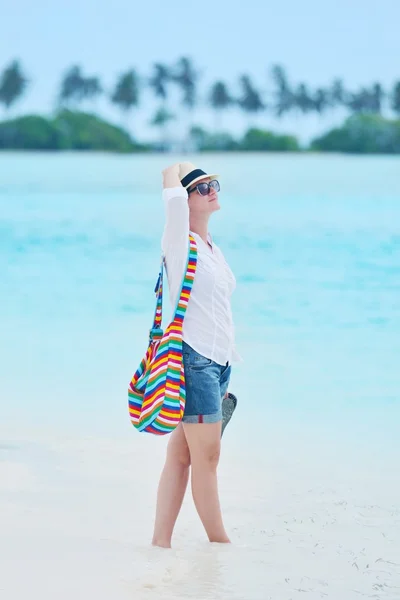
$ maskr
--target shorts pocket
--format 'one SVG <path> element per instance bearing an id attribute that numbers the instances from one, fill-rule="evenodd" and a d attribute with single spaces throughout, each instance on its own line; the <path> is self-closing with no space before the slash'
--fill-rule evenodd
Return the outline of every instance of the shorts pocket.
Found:
<path id="1" fill-rule="evenodd" d="M 213 361 L 201 355 L 196 353 L 190 357 L 189 366 L 194 370 L 198 370 L 203 369 L 211 365 L 212 365 Z"/>
<path id="2" fill-rule="evenodd" d="M 183 354 L 184 362 L 185 366 L 187 366 L 191 369 L 196 370 L 201 370 L 212 365 L 214 361 L 202 355 L 197 352 L 192 348 L 185 343 L 183 350 Z"/>

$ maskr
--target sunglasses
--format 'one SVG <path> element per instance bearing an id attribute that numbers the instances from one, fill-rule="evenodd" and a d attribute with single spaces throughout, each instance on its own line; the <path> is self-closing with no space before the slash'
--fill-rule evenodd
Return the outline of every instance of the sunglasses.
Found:
<path id="1" fill-rule="evenodd" d="M 209 182 L 202 182 L 198 183 L 195 187 L 187 191 L 189 195 L 193 191 L 197 190 L 198 192 L 201 196 L 205 196 L 209 195 L 211 189 L 215 190 L 217 192 L 221 191 L 220 190 L 220 185 L 218 180 L 213 180 Z"/>

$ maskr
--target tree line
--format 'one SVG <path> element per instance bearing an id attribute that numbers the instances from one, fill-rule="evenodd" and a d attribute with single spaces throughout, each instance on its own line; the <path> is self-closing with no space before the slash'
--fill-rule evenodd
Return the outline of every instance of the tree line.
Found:
<path id="1" fill-rule="evenodd" d="M 175 88 L 181 92 L 181 105 L 192 115 L 197 107 L 206 105 L 215 113 L 215 130 L 220 127 L 222 115 L 229 109 L 235 108 L 252 117 L 267 111 L 278 119 L 290 113 L 304 115 L 312 113 L 323 115 L 334 109 L 343 108 L 350 114 L 379 114 L 388 109 L 400 118 L 400 80 L 394 83 L 391 89 L 386 89 L 378 82 L 353 90 L 347 90 L 342 79 L 336 79 L 327 87 L 314 88 L 303 82 L 292 84 L 283 66 L 273 65 L 265 82 L 269 92 L 263 91 L 249 74 L 239 76 L 236 94 L 224 80 L 214 81 L 207 90 L 201 86 L 201 73 L 190 58 L 182 57 L 175 64 L 155 63 L 150 73 L 141 75 L 134 67 L 119 75 L 111 89 L 106 88 L 98 75 L 86 74 L 79 65 L 74 65 L 62 74 L 58 91 L 56 95 L 59 107 L 76 109 L 82 103 L 94 102 L 103 95 L 126 116 L 143 105 L 143 93 L 149 89 L 159 104 L 151 123 L 162 129 L 170 122 L 179 117 L 170 110 L 168 101 Z M 14 60 L 0 73 L 0 102 L 6 110 L 11 109 L 29 90 L 30 81 L 19 60 Z"/>
<path id="2" fill-rule="evenodd" d="M 234 89 L 221 79 L 206 87 L 201 80 L 202 75 L 189 57 L 183 57 L 173 64 L 155 63 L 148 74 L 139 73 L 137 69 L 130 69 L 120 74 L 112 86 L 106 87 L 99 76 L 85 73 L 79 65 L 72 66 L 61 75 L 56 97 L 57 110 L 53 116 L 29 115 L 0 122 L 0 149 L 83 150 L 101 150 L 127 152 L 138 151 L 167 151 L 183 143 L 170 138 L 168 124 L 175 120 L 189 118 L 182 149 L 204 151 L 299 151 L 303 150 L 378 153 L 400 153 L 400 79 L 387 90 L 378 82 L 353 90 L 348 90 L 341 79 L 336 79 L 328 86 L 314 88 L 303 82 L 293 84 L 282 65 L 273 65 L 265 82 L 266 90 L 257 85 L 248 73 L 240 76 Z M 280 135 L 254 127 L 254 117 L 265 113 L 279 119 L 288 114 L 306 115 L 314 113 L 323 115 L 339 108 L 348 112 L 343 126 L 334 129 L 313 140 L 304 148 L 293 135 Z M 31 82 L 19 61 L 14 60 L 0 72 L 0 102 L 8 113 L 28 92 Z M 148 104 L 149 92 L 156 101 L 156 108 L 150 124 L 159 128 L 162 134 L 160 142 L 152 143 L 141 142 L 131 137 L 127 121 L 132 112 Z M 95 107 L 97 99 L 105 98 L 126 117 L 125 127 L 117 127 L 96 116 L 95 111 L 83 112 L 82 105 L 87 109 L 90 103 Z M 248 116 L 249 126 L 242 138 L 236 138 L 222 128 L 223 115 L 235 108 Z M 194 124 L 196 109 L 206 106 L 215 112 L 214 132 Z M 398 120 L 385 119 L 390 110 Z M 179 110 L 179 116 L 170 109 Z"/>

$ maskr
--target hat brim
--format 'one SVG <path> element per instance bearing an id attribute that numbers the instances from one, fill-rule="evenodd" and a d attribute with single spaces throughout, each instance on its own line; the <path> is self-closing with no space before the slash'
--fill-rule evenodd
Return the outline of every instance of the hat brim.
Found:
<path id="1" fill-rule="evenodd" d="M 185 189 L 187 190 L 188 189 L 192 187 L 197 183 L 205 179 L 214 179 L 219 177 L 219 175 L 217 174 L 206 174 L 196 178 L 187 185 Z"/>

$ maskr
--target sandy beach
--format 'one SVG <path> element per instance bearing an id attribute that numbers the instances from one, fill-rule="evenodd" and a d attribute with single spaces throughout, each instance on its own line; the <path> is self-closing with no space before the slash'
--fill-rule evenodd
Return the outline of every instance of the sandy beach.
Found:
<path id="1" fill-rule="evenodd" d="M 351 450 L 349 441 L 336 448 L 333 438 L 322 443 L 320 436 L 268 431 L 270 442 L 261 446 L 237 445 L 237 431 L 233 425 L 226 436 L 220 470 L 221 496 L 227 527 L 232 536 L 232 546 L 219 546 L 207 542 L 193 506 L 189 489 L 177 526 L 173 550 L 151 549 L 150 540 L 158 474 L 162 464 L 166 439 L 158 440 L 132 432 L 123 440 L 63 436 L 40 438 L 40 442 L 29 436 L 8 439 L 4 431 L 0 448 L 0 527 L 1 597 L 7 600 L 34 599 L 84 599 L 94 596 L 99 599 L 181 599 L 289 600 L 295 598 L 350 600 L 361 597 L 394 600 L 400 597 L 400 488 L 398 480 L 398 454 L 390 461 L 377 454 L 378 444 Z"/>

